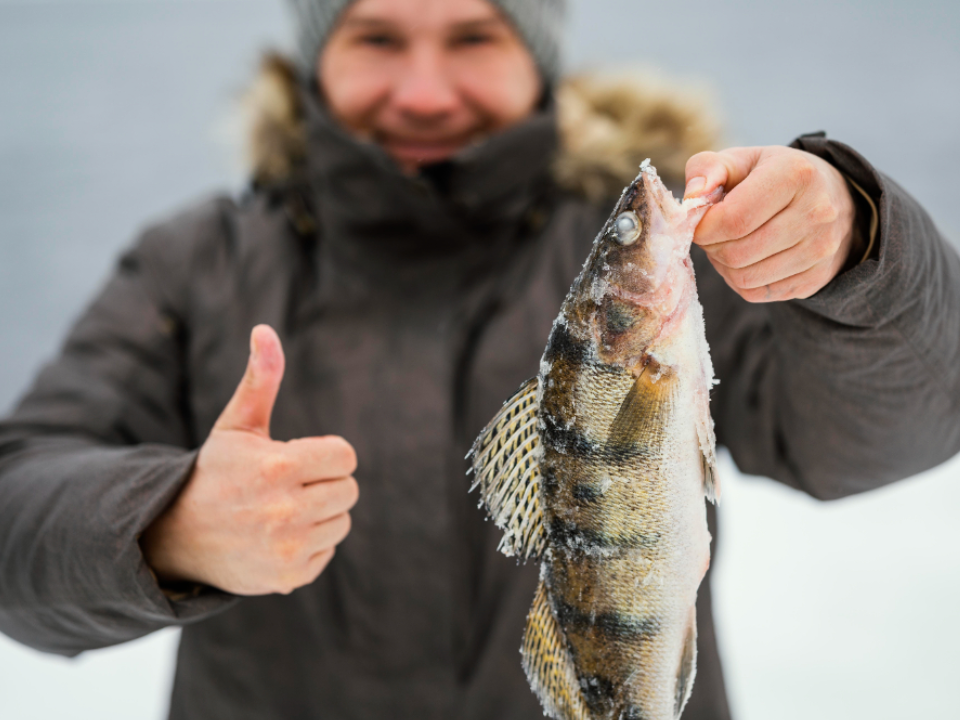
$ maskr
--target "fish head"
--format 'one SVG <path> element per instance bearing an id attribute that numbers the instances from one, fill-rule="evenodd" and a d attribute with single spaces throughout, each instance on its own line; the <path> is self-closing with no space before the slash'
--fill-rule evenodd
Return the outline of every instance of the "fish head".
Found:
<path id="1" fill-rule="evenodd" d="M 637 177 L 625 190 L 597 240 L 587 268 L 589 292 L 593 303 L 592 327 L 599 357 L 602 361 L 634 370 L 644 361 L 651 346 L 665 338 L 696 293 L 690 251 L 694 230 L 707 209 L 723 197 L 722 187 L 707 196 L 679 202 L 663 184 L 653 167 L 646 160 Z"/>

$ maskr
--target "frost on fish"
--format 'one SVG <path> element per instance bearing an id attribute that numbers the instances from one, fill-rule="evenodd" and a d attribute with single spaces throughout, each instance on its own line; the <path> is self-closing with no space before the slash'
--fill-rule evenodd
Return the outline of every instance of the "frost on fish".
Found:
<path id="1" fill-rule="evenodd" d="M 708 398 L 714 380 L 689 252 L 696 223 L 723 192 L 681 203 L 673 198 L 647 160 L 623 194 L 598 237 L 553 326 L 537 377 L 524 384 L 478 437 L 470 455 L 481 504 L 504 533 L 500 548 L 506 555 L 541 561 L 541 579 L 528 619 L 521 650 L 523 668 L 547 715 L 560 720 L 677 720 L 690 694 L 696 670 L 696 592 L 710 562 L 704 498 L 717 499 L 714 434 Z"/>

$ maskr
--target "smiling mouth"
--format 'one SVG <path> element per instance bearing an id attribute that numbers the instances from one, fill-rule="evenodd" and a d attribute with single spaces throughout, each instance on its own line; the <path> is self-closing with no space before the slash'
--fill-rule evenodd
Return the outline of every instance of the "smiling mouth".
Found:
<path id="1" fill-rule="evenodd" d="M 436 140 L 416 139 L 409 139 L 393 137 L 385 137 L 381 139 L 381 144 L 391 156 L 404 163 L 426 164 L 445 160 L 450 158 L 470 143 L 472 138 L 464 136 L 462 137 Z"/>

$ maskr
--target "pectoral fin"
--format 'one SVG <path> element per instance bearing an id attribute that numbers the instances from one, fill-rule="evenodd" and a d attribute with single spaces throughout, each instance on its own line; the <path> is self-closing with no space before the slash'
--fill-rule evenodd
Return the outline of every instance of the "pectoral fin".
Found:
<path id="1" fill-rule="evenodd" d="M 590 720 L 590 714 L 582 696 L 574 665 L 563 633 L 550 606 L 548 592 L 541 578 L 528 618 L 521 649 L 522 664 L 531 687 L 539 699 L 547 715 L 558 720 Z"/>
<path id="2" fill-rule="evenodd" d="M 506 556 L 515 556 L 525 559 L 538 558 L 542 552 L 546 538 L 540 502 L 540 477 L 539 460 L 541 453 L 537 422 L 537 393 L 538 381 L 536 377 L 528 381 L 511 397 L 479 436 L 470 454 L 475 479 L 471 489 L 480 488 L 481 502 L 496 525 L 505 531 L 499 548 Z"/>
<path id="3" fill-rule="evenodd" d="M 704 491 L 707 499 L 716 505 L 719 501 L 720 495 L 720 484 L 716 466 L 716 461 L 715 457 L 709 458 L 701 451 L 701 456 L 703 472 Z"/>
<path id="4" fill-rule="evenodd" d="M 662 442 L 663 417 L 670 412 L 670 407 L 677 385 L 677 378 L 670 368 L 661 365 L 651 357 L 622 401 L 617 414 L 609 429 L 607 442 L 611 447 L 625 449 L 638 445 L 655 445 Z"/>
<path id="5" fill-rule="evenodd" d="M 674 714 L 675 720 L 679 720 L 682 712 L 691 694 L 696 673 L 696 641 L 697 637 L 696 618 L 695 606 L 691 612 L 691 616 L 685 638 L 676 680 Z"/>

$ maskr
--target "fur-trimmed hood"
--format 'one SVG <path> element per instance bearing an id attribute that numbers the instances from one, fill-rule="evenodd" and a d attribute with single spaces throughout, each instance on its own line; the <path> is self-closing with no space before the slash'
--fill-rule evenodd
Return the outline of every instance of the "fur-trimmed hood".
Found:
<path id="1" fill-rule="evenodd" d="M 617 195 L 635 176 L 637 167 L 645 158 L 651 158 L 667 184 L 683 184 L 685 161 L 695 153 L 715 148 L 719 138 L 718 122 L 706 102 L 692 93 L 684 93 L 648 78 L 625 74 L 616 76 L 586 75 L 574 76 L 562 81 L 556 92 L 560 150 L 554 164 L 554 177 L 561 186 L 595 201 Z M 250 174 L 260 184 L 284 183 L 305 155 L 305 133 L 304 114 L 298 90 L 296 72 L 291 61 L 276 53 L 265 55 L 256 78 L 245 95 L 244 104 L 247 123 L 246 157 Z"/>

